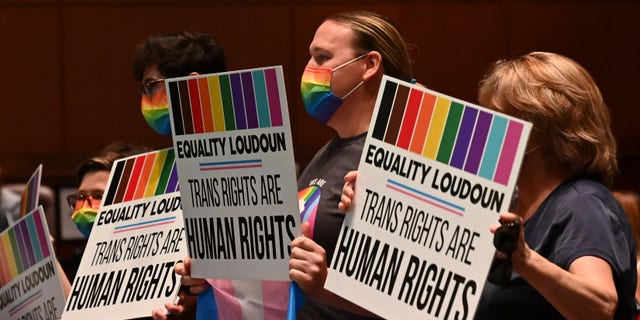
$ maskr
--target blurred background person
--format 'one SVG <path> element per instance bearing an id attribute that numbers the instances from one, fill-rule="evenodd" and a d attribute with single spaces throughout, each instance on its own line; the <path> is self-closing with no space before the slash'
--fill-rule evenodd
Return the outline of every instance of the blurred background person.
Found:
<path id="1" fill-rule="evenodd" d="M 8 228 L 14 221 L 19 220 L 21 196 L 3 186 L 3 175 L 2 168 L 0 165 L 0 232 L 1 232 Z"/>
<path id="2" fill-rule="evenodd" d="M 623 208 L 628 217 L 633 231 L 636 244 L 636 248 L 640 242 L 640 196 L 635 192 L 631 190 L 617 190 L 612 192 L 615 198 L 616 198 Z M 640 277 L 639 277 L 635 295 L 636 303 L 640 302 Z M 640 264 L 637 264 L 637 269 L 640 274 Z M 637 252 L 637 259 L 640 254 L 640 252 Z"/>

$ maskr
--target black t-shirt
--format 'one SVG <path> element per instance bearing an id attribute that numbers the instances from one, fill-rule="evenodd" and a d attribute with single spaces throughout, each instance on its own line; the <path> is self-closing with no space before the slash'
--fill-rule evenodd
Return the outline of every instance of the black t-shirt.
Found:
<path id="1" fill-rule="evenodd" d="M 344 183 L 344 177 L 347 172 L 357 169 L 366 136 L 366 132 L 355 137 L 345 139 L 334 138 L 317 153 L 302 173 L 298 180 L 299 200 L 303 208 L 301 214 L 302 220 L 310 222 L 313 230 L 312 239 L 326 250 L 328 264 L 331 261 L 345 213 L 339 210 L 338 207 Z M 309 298 L 297 315 L 297 320 L 306 319 L 370 319 L 365 317 L 361 317 L 348 312 L 325 306 Z"/>
<path id="2" fill-rule="evenodd" d="M 525 238 L 528 246 L 550 261 L 567 270 L 573 261 L 582 256 L 595 256 L 606 260 L 612 269 L 618 297 L 618 307 L 616 311 L 615 319 L 632 319 L 635 312 L 636 259 L 634 238 L 626 215 L 605 186 L 593 180 L 581 178 L 575 178 L 561 184 L 551 193 L 534 214 L 525 224 Z M 475 319 L 564 319 L 550 303 L 517 274 L 513 272 L 511 284 L 504 289 L 487 282 L 481 297 Z"/>

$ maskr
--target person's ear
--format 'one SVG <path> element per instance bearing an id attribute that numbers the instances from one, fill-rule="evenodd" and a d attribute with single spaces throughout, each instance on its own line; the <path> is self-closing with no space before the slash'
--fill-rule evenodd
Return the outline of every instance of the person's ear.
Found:
<path id="1" fill-rule="evenodd" d="M 370 51 L 364 58 L 366 68 L 365 72 L 363 76 L 363 81 L 366 81 L 373 77 L 377 75 L 382 67 L 382 58 L 380 53 L 376 51 Z"/>

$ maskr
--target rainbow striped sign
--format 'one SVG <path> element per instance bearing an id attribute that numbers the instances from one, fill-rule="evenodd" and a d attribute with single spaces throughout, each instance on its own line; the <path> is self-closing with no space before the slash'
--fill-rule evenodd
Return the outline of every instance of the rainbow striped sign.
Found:
<path id="1" fill-rule="evenodd" d="M 44 220 L 41 206 L 38 211 L 33 213 L 20 220 L 12 227 L 0 235 L 0 288 L 8 283 L 17 277 L 22 273 L 46 258 L 51 254 L 49 247 L 48 229 Z"/>
<path id="2" fill-rule="evenodd" d="M 167 82 L 175 134 L 176 136 L 190 134 L 239 130 L 256 128 L 275 127 L 283 125 L 283 116 L 281 111 L 280 90 L 278 82 L 278 67 L 262 68 L 227 74 L 218 74 L 204 77 L 173 81 Z"/>
<path id="3" fill-rule="evenodd" d="M 379 106 L 378 117 L 375 122 L 372 137 L 425 157 L 503 185 L 507 185 L 514 166 L 518 145 L 524 132 L 522 122 L 516 119 L 506 117 L 456 99 L 448 97 L 424 88 L 412 87 L 388 80 L 384 87 Z"/>
<path id="4" fill-rule="evenodd" d="M 113 170 L 109 188 L 103 200 L 103 206 L 110 205 L 175 192 L 179 190 L 177 169 L 175 162 L 175 154 L 173 149 L 167 149 L 156 152 L 148 153 L 117 161 Z"/>
<path id="5" fill-rule="evenodd" d="M 40 185 L 41 183 L 42 167 L 41 163 L 36 169 L 26 184 L 24 189 L 22 193 L 21 202 L 20 213 L 20 217 L 24 216 L 28 213 L 36 209 L 38 205 Z"/>

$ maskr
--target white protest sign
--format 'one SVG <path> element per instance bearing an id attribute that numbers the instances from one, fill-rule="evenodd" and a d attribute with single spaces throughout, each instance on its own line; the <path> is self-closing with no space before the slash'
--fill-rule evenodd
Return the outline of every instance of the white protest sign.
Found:
<path id="1" fill-rule="evenodd" d="M 472 319 L 489 270 L 494 251 L 490 226 L 496 223 L 500 212 L 508 209 L 531 127 L 529 123 L 405 82 L 384 76 L 360 162 L 354 204 L 343 225 L 331 264 L 325 287 L 343 297 L 385 318 L 422 319 Z"/>
<path id="2" fill-rule="evenodd" d="M 168 79 L 166 85 L 171 112 L 171 119 L 184 211 L 187 245 L 192 262 L 191 273 L 195 276 L 213 278 L 240 279 L 288 280 L 288 264 L 290 253 L 290 243 L 299 233 L 299 213 L 292 141 L 282 68 L 278 66 L 214 74 Z"/>
<path id="3" fill-rule="evenodd" d="M 54 251 L 49 239 L 49 235 L 43 208 L 39 206 L 0 234 L 0 319 L 39 319 L 52 320 L 59 319 L 62 313 L 64 305 L 64 297 Z"/>
<path id="4" fill-rule="evenodd" d="M 124 319 L 149 316 L 152 310 L 174 300 L 180 286 L 180 280 L 173 270 L 173 266 L 187 255 L 176 166 L 173 149 L 165 149 L 115 161 L 103 199 L 101 207 L 97 215 L 85 250 L 64 310 L 63 319 Z"/>

